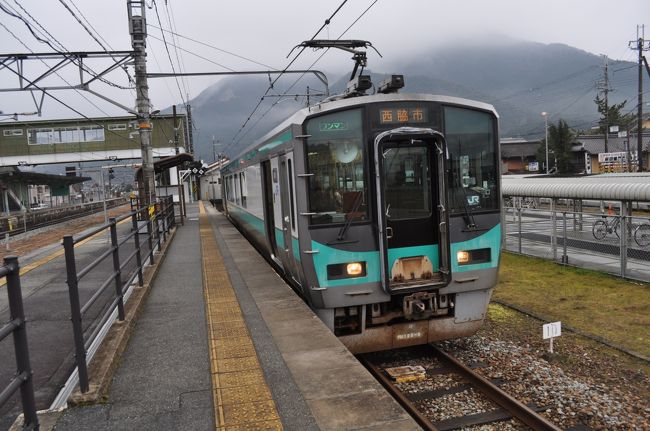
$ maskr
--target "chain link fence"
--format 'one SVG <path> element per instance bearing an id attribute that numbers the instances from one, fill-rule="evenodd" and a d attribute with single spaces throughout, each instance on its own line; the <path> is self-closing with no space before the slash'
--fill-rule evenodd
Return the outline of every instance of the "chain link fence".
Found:
<path id="1" fill-rule="evenodd" d="M 543 199 L 511 198 L 505 200 L 508 205 L 503 207 L 504 249 L 511 252 L 539 257 L 574 266 L 605 272 L 640 281 L 650 281 L 650 215 L 638 212 L 631 216 L 616 214 L 612 209 L 602 212 L 596 207 L 576 211 L 580 207 L 572 203 L 559 204 L 553 201 L 545 203 Z"/>

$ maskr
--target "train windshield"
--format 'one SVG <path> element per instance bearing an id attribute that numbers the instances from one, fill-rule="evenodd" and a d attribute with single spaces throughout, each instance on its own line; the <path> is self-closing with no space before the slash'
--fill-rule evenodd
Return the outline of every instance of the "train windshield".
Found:
<path id="1" fill-rule="evenodd" d="M 449 197 L 449 203 L 452 213 L 492 210 L 498 209 L 496 146 L 495 136 L 494 117 L 488 113 L 455 107 L 444 107 L 445 134 L 450 158 Z"/>
<path id="2" fill-rule="evenodd" d="M 307 122 L 307 145 L 309 181 L 309 211 L 312 224 L 344 223 L 348 221 L 368 220 L 368 212 L 363 144 L 362 110 L 341 111 L 311 119 Z"/>

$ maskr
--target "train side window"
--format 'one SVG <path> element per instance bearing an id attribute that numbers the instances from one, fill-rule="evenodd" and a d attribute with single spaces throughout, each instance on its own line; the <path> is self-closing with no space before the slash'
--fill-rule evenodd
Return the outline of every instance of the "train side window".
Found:
<path id="1" fill-rule="evenodd" d="M 295 216 L 294 195 L 293 184 L 292 161 L 290 158 L 288 161 L 288 174 L 289 194 L 290 204 L 291 218 L 291 222 L 292 228 L 295 232 L 296 227 Z"/>

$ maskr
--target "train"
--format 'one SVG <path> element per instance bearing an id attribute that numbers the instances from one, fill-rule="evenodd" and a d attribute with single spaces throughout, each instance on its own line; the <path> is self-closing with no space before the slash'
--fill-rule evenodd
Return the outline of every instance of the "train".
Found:
<path id="1" fill-rule="evenodd" d="M 384 85 L 381 92 L 334 97 L 299 110 L 221 168 L 224 213 L 276 268 L 350 351 L 355 354 L 410 346 L 472 335 L 483 325 L 491 295 L 497 282 L 501 239 L 498 115 L 493 106 L 486 103 L 448 96 L 403 93 Z M 399 75 L 389 78 L 396 82 L 404 79 Z"/>

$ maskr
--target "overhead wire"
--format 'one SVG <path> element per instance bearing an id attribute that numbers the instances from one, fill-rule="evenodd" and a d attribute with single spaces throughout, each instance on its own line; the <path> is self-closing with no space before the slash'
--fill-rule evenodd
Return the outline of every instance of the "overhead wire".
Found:
<path id="1" fill-rule="evenodd" d="M 175 32 L 166 29 L 162 29 L 158 27 L 153 24 L 148 23 L 147 26 L 172 34 L 179 38 L 185 39 L 198 44 L 215 50 L 235 57 L 272 70 L 277 70 L 277 68 L 268 65 L 224 49 L 215 46 Z M 190 51 L 184 50 L 187 52 L 191 53 Z"/>
<path id="2" fill-rule="evenodd" d="M 75 88 L 64 78 L 57 72 L 55 70 L 54 74 L 58 76 L 62 80 L 84 99 L 94 107 L 108 117 L 108 114 L 76 88 Z M 28 46 L 0 21 L 0 25 L 12 36 L 21 44 L 28 50 L 32 53 L 35 52 Z M 49 66 L 43 59 L 39 60 L 49 68 Z M 13 73 L 13 69 L 8 69 L 11 70 Z"/>
<path id="3" fill-rule="evenodd" d="M 44 37 L 39 36 L 30 23 L 29 21 L 22 16 L 5 0 L 3 0 L 6 6 L 0 5 L 0 9 L 9 15 L 21 21 L 26 26 L 29 31 L 38 41 L 47 45 L 59 54 L 65 55 L 71 52 L 48 31 L 16 0 L 14 2 L 35 24 L 37 26 L 42 29 Z M 122 89 L 131 89 L 131 87 L 122 86 L 100 76 L 91 68 L 82 62 L 75 59 L 70 59 L 70 61 L 77 65 L 83 70 L 107 85 Z M 52 41 L 53 41 L 61 47 L 59 48 L 55 47 Z M 44 38 L 46 34 L 52 40 Z M 11 8 L 11 11 L 7 9 L 7 7 Z"/>
<path id="4" fill-rule="evenodd" d="M 64 0 L 59 0 L 70 13 L 86 31 L 97 43 L 106 53 L 110 55 L 114 62 L 117 63 L 118 62 L 113 55 L 109 51 L 109 47 L 111 51 L 113 49 L 110 45 L 92 25 L 89 21 L 77 6 L 74 2 L 74 0 L 69 0 L 72 5 L 86 22 L 88 26 L 77 16 L 65 2 Z M 121 68 L 125 73 L 130 84 L 134 84 L 135 82 L 134 78 L 130 75 L 125 65 Z M 94 33 L 90 29 L 91 27 L 94 31 Z M 102 41 L 98 40 L 101 39 Z"/>
<path id="5" fill-rule="evenodd" d="M 167 41 L 166 42 L 165 33 L 161 31 L 163 41 L 165 49 L 167 53 L 168 58 L 172 68 L 172 72 L 176 75 L 176 69 L 174 65 Z M 153 4 L 157 19 L 160 27 L 162 28 L 162 24 L 156 1 L 152 0 L 152 4 Z M 182 90 L 179 82 L 178 77 L 175 77 L 176 84 L 180 95 L 181 100 L 182 100 L 184 105 L 186 105 Z"/>
<path id="6" fill-rule="evenodd" d="M 261 105 L 264 99 L 273 88 L 275 84 L 295 62 L 301 54 L 305 51 L 306 47 L 303 47 L 283 69 L 274 80 L 271 81 L 264 94 L 248 116 L 238 131 L 233 137 L 230 144 L 226 147 L 233 145 L 239 135 L 250 121 Z M 348 0 L 344 0 L 331 15 L 328 19 L 325 20 L 323 24 L 309 40 L 313 40 L 331 21 L 338 13 Z"/>
<path id="7" fill-rule="evenodd" d="M 296 86 L 298 82 L 305 76 L 307 72 L 304 72 L 296 79 L 260 117 L 253 124 L 246 133 L 245 132 L 236 143 L 237 144 L 243 140 L 247 134 L 257 126 L 261 121 L 273 108 L 279 104 L 283 97 Z M 375 0 L 340 34 L 336 40 L 340 40 L 379 0 Z M 330 48 L 326 48 L 319 56 L 306 70 L 309 71 L 329 52 Z M 225 149 L 232 146 L 232 142 L 224 148 Z"/>
<path id="8" fill-rule="evenodd" d="M 165 7 L 167 18 L 170 30 L 172 30 L 172 40 L 174 48 L 176 59 L 181 73 L 186 70 L 182 55 L 179 55 L 179 51 L 180 43 L 176 41 L 176 39 L 173 33 L 174 33 L 176 29 L 175 22 L 173 15 L 170 11 L 169 1 L 165 0 Z M 183 76 L 181 76 L 181 82 L 186 95 L 189 101 L 190 95 L 189 97 L 190 92 L 188 91 L 189 85 Z"/>

